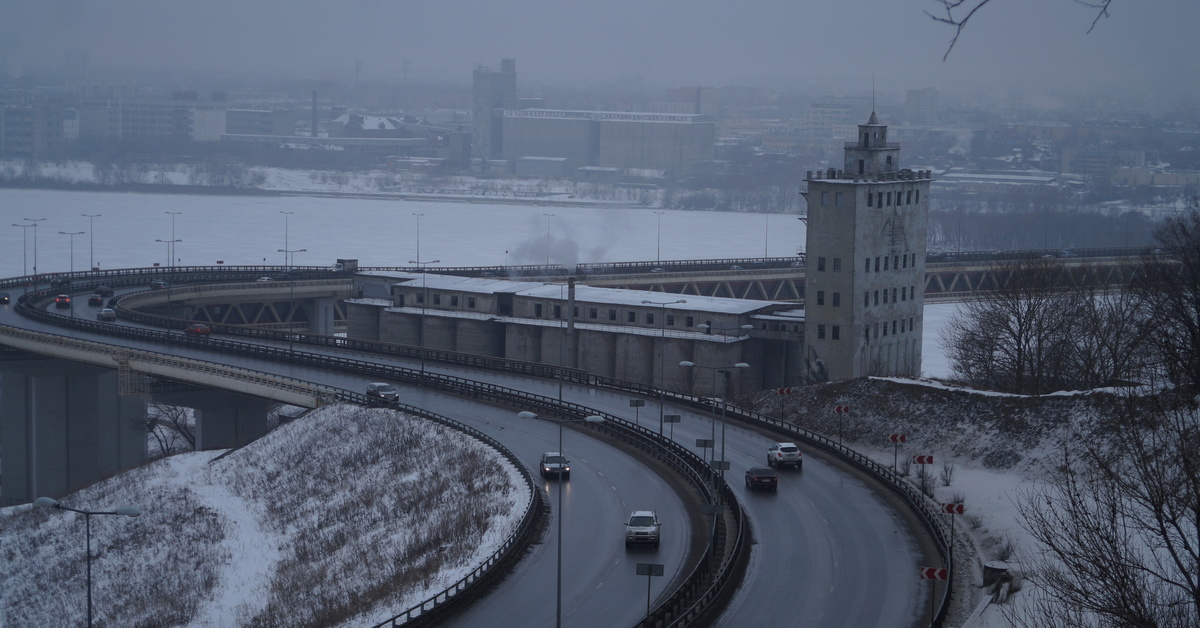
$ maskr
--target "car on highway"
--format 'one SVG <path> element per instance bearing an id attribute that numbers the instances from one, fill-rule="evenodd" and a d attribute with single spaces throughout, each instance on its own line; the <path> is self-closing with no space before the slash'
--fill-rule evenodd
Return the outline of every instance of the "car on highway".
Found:
<path id="1" fill-rule="evenodd" d="M 115 310 L 106 307 L 97 311 L 96 319 L 100 321 L 115 321 L 117 318 Z"/>
<path id="2" fill-rule="evenodd" d="M 569 479 L 570 475 L 570 468 L 569 461 L 559 451 L 544 452 L 541 457 L 539 466 L 541 473 L 544 478 L 551 477 L 560 477 L 563 479 Z"/>
<path id="3" fill-rule="evenodd" d="M 745 473 L 745 483 L 747 488 L 752 489 L 756 489 L 761 488 L 766 490 L 777 491 L 778 487 L 778 476 L 776 472 L 772 467 L 750 467 Z"/>
<path id="4" fill-rule="evenodd" d="M 88 306 L 99 306 L 103 305 L 104 301 L 104 297 L 97 293 L 93 293 L 88 298 Z"/>
<path id="5" fill-rule="evenodd" d="M 790 442 L 778 442 L 773 444 L 768 448 L 767 455 L 767 466 L 776 468 L 787 466 L 795 467 L 797 469 L 802 469 L 803 465 L 803 455 L 798 446 Z"/>
<path id="6" fill-rule="evenodd" d="M 169 283 L 164 280 L 155 280 L 149 284 L 151 290 L 157 290 L 169 288 Z"/>
<path id="7" fill-rule="evenodd" d="M 208 337 L 211 333 L 211 328 L 207 325 L 200 323 L 194 323 L 189 325 L 184 329 L 184 333 L 191 336 Z"/>
<path id="8" fill-rule="evenodd" d="M 111 287 L 106 285 L 99 285 L 94 288 L 94 292 L 102 297 L 107 298 L 113 296 L 115 290 Z"/>
<path id="9" fill-rule="evenodd" d="M 625 524 L 625 543 L 627 548 L 636 545 L 651 545 L 658 548 L 660 541 L 661 524 L 654 510 L 638 510 L 632 512 Z"/>
<path id="10" fill-rule="evenodd" d="M 382 382 L 374 382 L 367 385 L 365 393 L 369 401 L 374 405 L 390 405 L 398 403 L 398 392 L 395 387 L 390 384 Z"/>
<path id="11" fill-rule="evenodd" d="M 55 297 L 55 307 L 59 309 L 65 309 L 71 307 L 71 297 L 66 294 L 60 294 Z"/>
<path id="12" fill-rule="evenodd" d="M 51 288 L 67 288 L 71 286 L 71 279 L 64 277 L 56 277 L 52 278 L 50 282 Z"/>
<path id="13" fill-rule="evenodd" d="M 10 300 L 10 296 L 8 292 L 0 292 L 0 304 L 8 304 Z"/>
<path id="14" fill-rule="evenodd" d="M 257 282 L 271 282 L 276 280 L 273 277 L 263 276 L 256 279 Z"/>

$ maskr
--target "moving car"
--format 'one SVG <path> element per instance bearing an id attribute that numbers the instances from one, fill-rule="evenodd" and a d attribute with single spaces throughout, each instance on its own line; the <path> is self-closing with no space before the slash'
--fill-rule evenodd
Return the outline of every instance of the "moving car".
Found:
<path id="1" fill-rule="evenodd" d="M 98 306 L 103 305 L 104 299 L 102 295 L 97 293 L 91 294 L 88 298 L 88 306 Z"/>
<path id="2" fill-rule="evenodd" d="M 560 477 L 563 479 L 569 479 L 570 475 L 570 470 L 569 461 L 559 452 L 546 452 L 542 454 L 540 462 L 540 469 L 543 477 Z"/>
<path id="3" fill-rule="evenodd" d="M 150 289 L 155 290 L 165 289 L 169 287 L 169 283 L 164 280 L 155 280 L 150 283 Z"/>
<path id="4" fill-rule="evenodd" d="M 71 283 L 71 279 L 64 277 L 56 277 L 51 279 L 50 284 L 52 288 L 63 288 L 70 287 Z"/>
<path id="5" fill-rule="evenodd" d="M 101 309 L 97 311 L 97 320 L 102 321 L 115 321 L 117 318 L 115 310 L 106 307 Z"/>
<path id="6" fill-rule="evenodd" d="M 752 489 L 761 488 L 774 491 L 777 491 L 778 485 L 778 477 L 776 472 L 773 468 L 760 466 L 748 469 L 745 474 L 745 481 L 747 488 Z"/>
<path id="7" fill-rule="evenodd" d="M 100 285 L 95 287 L 94 292 L 105 298 L 113 296 L 114 292 L 113 288 L 109 286 L 105 285 Z"/>
<path id="8" fill-rule="evenodd" d="M 793 466 L 797 469 L 802 469 L 803 465 L 803 457 L 802 453 L 794 443 L 788 442 L 778 442 L 770 446 L 767 453 L 767 465 L 770 467 Z"/>
<path id="9" fill-rule="evenodd" d="M 263 276 L 256 279 L 257 282 L 271 282 L 275 280 L 271 277 Z"/>
<path id="10" fill-rule="evenodd" d="M 65 309 L 71 307 L 71 297 L 66 294 L 60 294 L 55 297 L 55 307 L 59 309 Z"/>
<path id="11" fill-rule="evenodd" d="M 398 391 L 391 384 L 380 382 L 374 382 L 367 385 L 365 393 L 369 401 L 374 405 L 390 405 L 398 403 Z"/>
<path id="12" fill-rule="evenodd" d="M 8 304 L 10 300 L 10 296 L 8 292 L 0 292 L 0 304 Z"/>
<path id="13" fill-rule="evenodd" d="M 184 333 L 187 335 L 196 336 L 209 336 L 211 333 L 211 328 L 207 325 L 199 323 L 193 323 L 184 329 Z"/>
<path id="14" fill-rule="evenodd" d="M 658 548 L 660 541 L 660 535 L 661 523 L 657 518 L 655 511 L 647 510 L 639 510 L 632 512 L 625 525 L 625 542 L 627 547 L 640 544 L 648 544 Z"/>

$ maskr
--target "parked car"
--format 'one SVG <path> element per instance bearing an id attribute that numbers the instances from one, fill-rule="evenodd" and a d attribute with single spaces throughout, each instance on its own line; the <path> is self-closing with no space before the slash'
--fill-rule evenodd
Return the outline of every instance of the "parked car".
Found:
<path id="1" fill-rule="evenodd" d="M 747 488 L 752 489 L 762 488 L 768 490 L 776 491 L 778 487 L 778 477 L 776 471 L 770 467 L 752 467 L 745 472 L 745 483 Z"/>
<path id="2" fill-rule="evenodd" d="M 66 309 L 71 307 L 71 297 L 66 294 L 60 294 L 55 297 L 55 307 L 59 309 Z"/>
<path id="3" fill-rule="evenodd" d="M 169 288 L 169 283 L 164 280 L 155 280 L 150 283 L 150 289 L 157 290 Z"/>
<path id="4" fill-rule="evenodd" d="M 788 442 L 779 442 L 769 446 L 767 454 L 767 465 L 770 467 L 793 466 L 797 469 L 802 469 L 803 463 L 803 456 L 801 451 L 794 443 Z"/>
<path id="5" fill-rule="evenodd" d="M 546 452 L 542 454 L 540 462 L 540 469 L 543 477 L 561 477 L 561 479 L 569 479 L 570 475 L 570 470 L 569 461 L 559 452 Z"/>
<path id="6" fill-rule="evenodd" d="M 94 292 L 105 298 L 113 296 L 114 292 L 113 288 L 109 286 L 105 285 L 99 285 L 94 288 Z"/>
<path id="7" fill-rule="evenodd" d="M 97 293 L 95 294 L 91 294 L 88 298 L 88 306 L 99 306 L 103 305 L 104 301 L 104 297 Z"/>
<path id="8" fill-rule="evenodd" d="M 115 310 L 106 307 L 97 311 L 97 320 L 102 321 L 115 321 L 117 318 Z"/>
<path id="9" fill-rule="evenodd" d="M 627 547 L 642 544 L 648 544 L 658 548 L 660 541 L 661 522 L 657 518 L 655 511 L 647 510 L 632 511 L 625 524 L 625 542 Z"/>
<path id="10" fill-rule="evenodd" d="M 0 304 L 8 304 L 10 300 L 10 296 L 8 292 L 0 292 Z"/>
<path id="11" fill-rule="evenodd" d="M 205 337 L 211 335 L 211 328 L 207 325 L 200 323 L 192 323 L 183 330 L 186 335 L 197 336 L 201 336 Z"/>
<path id="12" fill-rule="evenodd" d="M 365 393 L 369 401 L 374 405 L 390 405 L 398 403 L 398 391 L 391 384 L 380 382 L 374 382 L 367 385 Z"/>

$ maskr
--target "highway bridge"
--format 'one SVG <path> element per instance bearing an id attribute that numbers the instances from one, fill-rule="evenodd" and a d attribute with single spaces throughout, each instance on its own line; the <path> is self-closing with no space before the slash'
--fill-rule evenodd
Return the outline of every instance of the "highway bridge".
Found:
<path id="1" fill-rule="evenodd" d="M 670 566 L 668 587 L 655 599 L 651 615 L 642 618 L 644 591 L 640 579 L 626 577 L 637 557 L 608 542 L 572 544 L 566 612 L 572 625 L 686 625 L 701 619 L 733 625 L 802 621 L 823 626 L 928 625 L 931 595 L 941 621 L 951 589 L 930 587 L 916 579 L 916 567 L 945 564 L 948 530 L 921 495 L 891 472 L 828 439 L 717 400 L 689 396 L 544 365 L 353 340 L 331 334 L 337 324 L 335 304 L 350 277 L 325 268 L 197 267 L 134 269 L 74 274 L 71 291 L 79 296 L 101 283 L 115 287 L 119 321 L 101 324 L 80 298 L 66 312 L 50 307 L 54 296 L 30 277 L 0 281 L 15 299 L 0 309 L 0 382 L 4 504 L 24 503 L 41 494 L 59 495 L 141 462 L 143 435 L 127 427 L 145 413 L 145 399 L 161 381 L 183 382 L 195 389 L 181 403 L 198 408 L 198 446 L 208 448 L 235 447 L 266 432 L 265 409 L 276 402 L 311 407 L 334 402 L 361 402 L 364 383 L 381 379 L 397 382 L 414 413 L 451 415 L 532 466 L 539 452 L 554 448 L 557 435 L 552 424 L 514 419 L 517 408 L 565 418 L 597 413 L 607 417 L 601 437 L 572 445 L 580 464 L 571 483 L 578 495 L 563 513 L 566 530 L 587 539 L 618 539 L 617 526 L 627 511 L 648 505 L 671 515 L 667 529 L 671 538 L 654 558 Z M 496 590 L 455 617 L 460 626 L 480 620 L 547 624 L 546 586 L 551 552 L 536 548 Z M 802 475 L 786 476 L 778 496 L 753 495 L 713 476 L 712 468 L 727 466 L 733 474 L 760 462 L 767 444 L 775 440 L 799 441 L 811 457 Z M 284 292 L 327 311 L 298 317 L 294 306 L 274 308 L 265 328 L 218 324 L 213 338 L 181 335 L 180 307 L 193 314 L 228 301 L 278 303 Z M 652 422 L 629 420 L 631 398 L 683 418 L 667 437 Z M 399 609 L 395 625 L 416 625 L 462 594 L 447 594 L 417 610 Z M 722 261 L 725 268 L 698 272 L 751 274 L 767 272 L 769 260 Z M 649 268 L 649 286 L 679 285 L 680 268 L 656 272 Z M 992 266 L 991 261 L 945 260 L 947 272 L 971 272 Z M 698 439 L 714 441 L 720 432 L 725 461 L 715 460 L 715 449 L 695 452 Z M 150 292 L 149 282 L 168 277 L 174 287 Z M 257 278 L 283 272 L 297 273 L 283 281 L 257 282 Z M 606 275 L 583 269 L 597 279 L 622 275 L 607 265 Z M 803 277 L 793 259 L 783 272 Z M 677 479 L 658 481 L 664 468 Z M 1097 258 L 1133 259 L 1132 253 Z"/>

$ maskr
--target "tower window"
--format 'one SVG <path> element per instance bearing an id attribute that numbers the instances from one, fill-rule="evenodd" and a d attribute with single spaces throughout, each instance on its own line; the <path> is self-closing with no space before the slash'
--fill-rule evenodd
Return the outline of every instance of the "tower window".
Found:
<path id="1" fill-rule="evenodd" d="M 870 305 L 870 295 L 869 291 L 865 292 L 864 293 L 864 307 L 869 307 Z"/>
<path id="2" fill-rule="evenodd" d="M 824 297 L 825 294 L 824 291 L 818 290 L 817 293 L 817 305 L 824 305 L 825 300 Z"/>
<path id="3" fill-rule="evenodd" d="M 887 289 L 883 289 L 883 303 L 886 304 L 888 303 L 888 293 Z"/>
<path id="4" fill-rule="evenodd" d="M 831 327 L 831 336 L 833 340 L 840 340 L 840 327 L 835 325 Z"/>
<path id="5" fill-rule="evenodd" d="M 883 207 L 883 192 L 878 192 L 876 196 L 877 205 L 880 207 Z"/>
<path id="6" fill-rule="evenodd" d="M 858 173 L 860 174 L 864 174 L 865 172 L 865 160 L 861 159 L 859 160 L 858 161 Z"/>
<path id="7" fill-rule="evenodd" d="M 875 291 L 874 292 L 874 303 L 877 307 L 879 304 L 879 291 L 877 290 Z"/>
<path id="8" fill-rule="evenodd" d="M 915 202 L 919 204 L 920 202 L 920 191 L 919 189 L 915 191 Z"/>
<path id="9" fill-rule="evenodd" d="M 880 272 L 880 257 L 876 255 L 875 260 L 875 265 L 874 263 L 875 272 Z"/>
<path id="10" fill-rule="evenodd" d="M 891 169 L 893 163 L 893 159 L 890 155 L 886 157 L 886 164 L 889 170 Z"/>
<path id="11" fill-rule="evenodd" d="M 895 335 L 896 333 L 897 325 L 897 321 L 893 320 L 892 323 L 892 334 Z"/>
<path id="12" fill-rule="evenodd" d="M 655 324 L 655 318 L 653 313 L 647 313 L 645 317 L 645 321 L 647 325 L 651 325 Z"/>
<path id="13" fill-rule="evenodd" d="M 835 192 L 835 206 L 839 207 L 843 205 L 843 192 Z"/>
<path id="14" fill-rule="evenodd" d="M 907 198 L 906 203 L 907 205 L 911 205 L 913 200 L 913 194 L 911 189 L 907 193 Z"/>
<path id="15" fill-rule="evenodd" d="M 883 270 L 886 271 L 888 270 L 888 264 L 889 260 L 885 255 L 883 258 Z"/>
<path id="16" fill-rule="evenodd" d="M 675 320 L 675 316 L 668 314 L 665 318 L 665 325 L 673 327 L 676 323 Z"/>
<path id="17" fill-rule="evenodd" d="M 864 272 L 865 272 L 869 273 L 871 269 L 871 261 L 869 257 L 864 260 L 865 262 L 865 267 Z"/>
<path id="18" fill-rule="evenodd" d="M 615 309 L 609 309 L 608 312 L 608 320 L 611 321 L 616 321 L 617 319 L 617 313 Z"/>
<path id="19" fill-rule="evenodd" d="M 433 297 L 433 304 L 436 305 L 440 305 L 441 303 L 441 295 L 439 294 L 434 294 Z"/>
<path id="20" fill-rule="evenodd" d="M 888 326 L 886 321 L 882 325 L 882 336 L 886 337 L 888 334 Z"/>
<path id="21" fill-rule="evenodd" d="M 886 205 L 891 207 L 892 203 L 892 191 L 891 193 L 890 191 L 886 193 Z"/>
<path id="22" fill-rule="evenodd" d="M 821 191 L 821 205 L 826 207 L 829 203 L 829 199 L 827 191 Z"/>
<path id="23" fill-rule="evenodd" d="M 817 327 L 817 339 L 825 339 L 825 325 L 819 324 Z"/>
<path id="24" fill-rule="evenodd" d="M 901 288 L 900 293 L 901 301 L 905 301 L 907 296 L 907 288 L 905 288 L 907 287 Z"/>
<path id="25" fill-rule="evenodd" d="M 903 256 L 902 255 L 901 261 L 903 268 L 907 268 L 908 262 L 908 256 L 907 254 Z"/>
<path id="26" fill-rule="evenodd" d="M 893 269 L 899 269 L 899 256 L 894 256 L 893 259 Z"/>
<path id="27" fill-rule="evenodd" d="M 864 329 L 865 340 L 869 341 L 871 336 L 871 330 L 869 325 L 867 325 Z"/>
<path id="28" fill-rule="evenodd" d="M 589 308 L 589 316 L 592 320 L 598 318 L 598 309 L 596 308 Z"/>
<path id="29" fill-rule="evenodd" d="M 562 305 L 553 305 L 553 317 L 556 319 L 562 319 Z"/>
<path id="30" fill-rule="evenodd" d="M 835 291 L 832 295 L 832 307 L 840 307 L 841 304 L 840 293 Z"/>
<path id="31" fill-rule="evenodd" d="M 897 289 L 893 287 L 892 292 L 892 301 L 895 302 L 896 300 L 897 293 Z"/>
<path id="32" fill-rule="evenodd" d="M 636 313 L 631 311 L 632 312 L 627 312 L 627 322 L 631 323 L 635 323 L 636 321 Z"/>
<path id="33" fill-rule="evenodd" d="M 543 313 L 543 304 L 534 304 L 534 313 L 535 317 L 542 317 Z"/>
<path id="34" fill-rule="evenodd" d="M 476 307 L 476 301 L 475 297 L 468 297 L 467 300 L 467 307 L 471 309 L 475 309 Z"/>
<path id="35" fill-rule="evenodd" d="M 685 317 L 685 325 L 690 328 L 694 326 L 694 317 L 690 316 Z"/>
<path id="36" fill-rule="evenodd" d="M 873 194 L 868 192 L 866 196 L 867 204 L 868 207 L 873 207 Z"/>
<path id="37" fill-rule="evenodd" d="M 824 272 L 826 264 L 825 263 L 825 257 L 821 256 L 818 259 L 818 272 Z"/>

